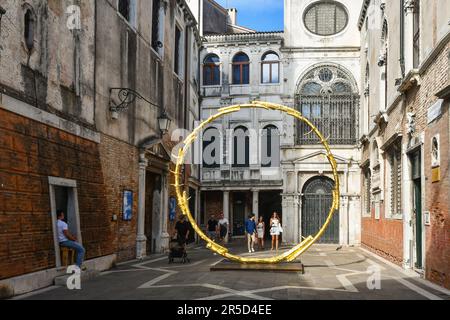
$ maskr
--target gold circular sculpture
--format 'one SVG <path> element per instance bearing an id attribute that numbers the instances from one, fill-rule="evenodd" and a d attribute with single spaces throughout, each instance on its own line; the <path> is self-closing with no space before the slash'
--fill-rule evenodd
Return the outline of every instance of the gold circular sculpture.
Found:
<path id="1" fill-rule="evenodd" d="M 291 262 L 306 251 L 323 235 L 331 221 L 335 212 L 339 209 L 339 200 L 340 196 L 339 189 L 339 180 L 336 161 L 331 151 L 327 141 L 317 127 L 315 126 L 298 111 L 289 107 L 281 105 L 265 102 L 255 101 L 249 104 L 235 105 L 219 109 L 218 113 L 212 116 L 203 122 L 185 139 L 183 148 L 179 149 L 175 171 L 175 187 L 179 206 L 182 212 L 188 219 L 196 233 L 207 243 L 207 248 L 229 260 L 244 264 L 252 263 L 255 264 L 274 264 L 282 262 Z M 327 219 L 321 228 L 315 236 L 310 235 L 292 249 L 280 255 L 268 258 L 247 258 L 231 254 L 228 249 L 216 243 L 204 234 L 197 224 L 190 211 L 188 203 L 189 199 L 186 192 L 182 191 L 181 176 L 181 172 L 185 156 L 191 145 L 197 138 L 200 132 L 210 123 L 226 115 L 234 113 L 244 109 L 251 109 L 253 108 L 258 109 L 273 110 L 280 111 L 292 116 L 308 125 L 311 129 L 311 133 L 313 132 L 317 135 L 327 152 L 327 158 L 331 166 L 334 178 L 333 201 Z"/>

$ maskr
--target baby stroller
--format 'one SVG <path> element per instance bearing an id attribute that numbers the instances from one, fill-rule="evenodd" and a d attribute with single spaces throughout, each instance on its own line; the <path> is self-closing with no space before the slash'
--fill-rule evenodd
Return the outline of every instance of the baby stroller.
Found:
<path id="1" fill-rule="evenodd" d="M 172 264 L 176 258 L 181 260 L 182 264 L 189 263 L 190 263 L 190 260 L 187 255 L 186 246 L 185 244 L 180 244 L 180 243 L 177 239 L 173 239 L 170 241 L 169 248 L 170 249 L 169 256 L 169 264 Z"/>

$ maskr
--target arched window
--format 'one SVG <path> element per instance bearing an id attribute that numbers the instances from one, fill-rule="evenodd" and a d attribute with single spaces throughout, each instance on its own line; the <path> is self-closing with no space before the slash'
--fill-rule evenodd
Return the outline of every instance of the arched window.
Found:
<path id="1" fill-rule="evenodd" d="M 280 136 L 279 131 L 277 127 L 272 125 L 264 127 L 262 134 L 261 149 L 261 167 L 279 167 L 280 163 Z"/>
<path id="2" fill-rule="evenodd" d="M 203 163 L 203 167 L 208 168 L 216 168 L 220 167 L 221 159 L 221 154 L 220 150 L 221 146 L 220 141 L 221 141 L 220 137 L 220 133 L 218 129 L 214 128 L 208 128 L 203 135 L 203 153 L 202 157 Z"/>
<path id="3" fill-rule="evenodd" d="M 370 122 L 371 116 L 370 101 L 370 66 L 368 62 L 367 62 L 365 70 L 364 92 L 364 98 L 365 104 L 363 117 L 362 121 L 364 121 L 362 128 L 365 132 L 371 131 L 370 130 L 371 125 Z"/>
<path id="4" fill-rule="evenodd" d="M 372 179 L 371 175 L 371 171 L 369 166 L 367 166 L 362 170 L 363 176 L 363 196 L 364 204 L 362 214 L 366 217 L 370 217 L 371 215 L 372 201 L 371 179 Z"/>
<path id="5" fill-rule="evenodd" d="M 220 59 L 217 55 L 213 54 L 210 54 L 205 58 L 203 66 L 203 83 L 205 86 L 212 85 L 220 85 Z"/>
<path id="6" fill-rule="evenodd" d="M 376 141 L 374 141 L 372 148 L 372 157 L 373 157 L 371 162 L 373 163 L 373 169 L 375 172 L 378 168 L 379 169 L 380 164 L 380 160 L 379 157 L 380 157 L 378 145 Z"/>
<path id="7" fill-rule="evenodd" d="M 121 15 L 128 21 L 130 20 L 130 0 L 119 0 L 118 5 L 118 10 Z"/>
<path id="8" fill-rule="evenodd" d="M 250 138 L 248 129 L 242 126 L 241 126 L 234 129 L 233 140 L 233 167 L 249 167 L 250 142 Z"/>
<path id="9" fill-rule="evenodd" d="M 234 56 L 232 64 L 232 66 L 233 84 L 240 85 L 242 85 L 249 84 L 250 72 L 250 63 L 249 59 L 247 55 L 243 53 L 239 53 Z"/>
<path id="10" fill-rule="evenodd" d="M 420 34 L 421 14 L 421 10 L 420 1 L 414 1 L 413 3 L 414 7 L 413 30 L 414 37 L 413 40 L 413 66 L 414 68 L 418 68 L 420 64 L 420 40 L 421 32 Z"/>
<path id="11" fill-rule="evenodd" d="M 356 89 L 356 85 L 351 75 L 338 66 L 332 65 L 325 65 L 315 68 L 308 72 L 300 83 L 297 96 L 297 102 L 298 108 L 302 114 L 314 123 L 322 133 L 331 145 L 352 145 L 356 144 L 357 138 L 357 130 L 359 102 L 359 95 Z M 298 144 L 316 144 L 320 143 L 318 139 L 309 126 L 302 122 L 298 122 Z"/>
<path id="12" fill-rule="evenodd" d="M 35 23 L 35 19 L 34 14 L 32 10 L 28 8 L 25 12 L 24 19 L 24 38 L 25 44 L 29 52 L 30 51 L 34 48 L 34 41 Z"/>
<path id="13" fill-rule="evenodd" d="M 370 78 L 370 66 L 368 62 L 367 62 L 366 66 L 365 75 L 365 85 L 368 89 L 369 86 Z"/>
<path id="14" fill-rule="evenodd" d="M 279 83 L 279 57 L 276 53 L 272 52 L 268 52 L 262 57 L 261 70 L 262 78 L 261 82 L 264 83 Z"/>

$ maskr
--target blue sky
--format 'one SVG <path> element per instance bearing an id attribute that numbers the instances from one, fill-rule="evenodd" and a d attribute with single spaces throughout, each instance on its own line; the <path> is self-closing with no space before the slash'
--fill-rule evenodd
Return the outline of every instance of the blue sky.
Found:
<path id="1" fill-rule="evenodd" d="M 284 19 L 283 15 L 284 13 L 283 0 L 215 0 L 224 7 L 237 8 L 238 10 L 238 24 L 258 31 L 282 31 L 284 28 Z"/>

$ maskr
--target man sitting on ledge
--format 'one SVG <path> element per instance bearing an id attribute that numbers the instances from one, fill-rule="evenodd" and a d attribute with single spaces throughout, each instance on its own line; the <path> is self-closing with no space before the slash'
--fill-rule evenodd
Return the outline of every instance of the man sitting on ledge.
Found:
<path id="1" fill-rule="evenodd" d="M 76 254 L 76 265 L 83 270 L 87 270 L 82 264 L 84 259 L 85 251 L 83 246 L 77 242 L 77 238 L 70 233 L 68 229 L 68 226 L 66 222 L 64 222 L 65 215 L 62 210 L 57 210 L 57 219 L 58 239 L 60 247 L 66 247 L 75 250 Z"/>

